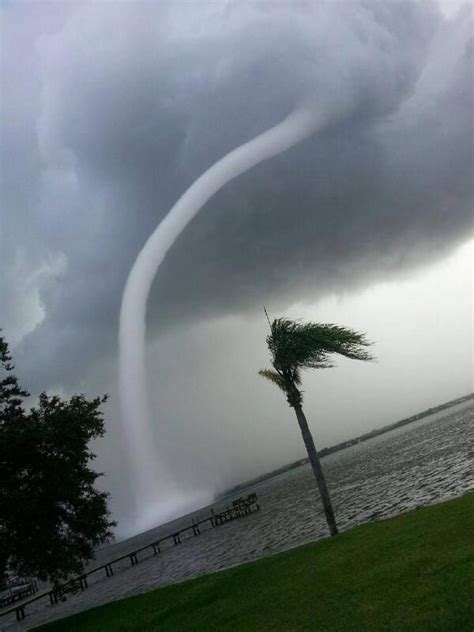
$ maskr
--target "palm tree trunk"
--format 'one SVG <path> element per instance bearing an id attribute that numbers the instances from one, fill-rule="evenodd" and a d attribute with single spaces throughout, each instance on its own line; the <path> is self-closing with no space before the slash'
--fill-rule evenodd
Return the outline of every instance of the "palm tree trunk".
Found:
<path id="1" fill-rule="evenodd" d="M 307 450 L 313 473 L 317 483 L 321 498 L 326 518 L 331 536 L 337 535 L 338 531 L 332 506 L 328 490 L 323 472 L 310 430 L 306 418 L 302 409 L 301 405 L 298 404 L 293 406 L 295 411 L 303 439 Z"/>

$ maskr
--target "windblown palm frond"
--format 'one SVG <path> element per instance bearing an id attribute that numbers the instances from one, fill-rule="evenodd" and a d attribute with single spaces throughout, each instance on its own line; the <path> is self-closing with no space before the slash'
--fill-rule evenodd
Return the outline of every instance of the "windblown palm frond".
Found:
<path id="1" fill-rule="evenodd" d="M 298 369 L 310 369 L 329 368 L 333 365 L 329 361 L 331 354 L 338 354 L 352 359 L 365 360 L 372 360 L 372 355 L 364 349 L 372 344 L 366 340 L 365 335 L 348 328 L 330 324 L 306 323 L 280 318 L 273 321 L 271 325 L 271 332 L 267 339 L 267 344 L 272 355 L 272 364 L 278 372 L 284 375 Z"/>
<path id="2" fill-rule="evenodd" d="M 267 379 L 277 386 L 280 389 L 284 392 L 286 392 L 285 384 L 283 378 L 275 371 L 271 369 L 263 369 L 258 371 L 259 375 Z"/>

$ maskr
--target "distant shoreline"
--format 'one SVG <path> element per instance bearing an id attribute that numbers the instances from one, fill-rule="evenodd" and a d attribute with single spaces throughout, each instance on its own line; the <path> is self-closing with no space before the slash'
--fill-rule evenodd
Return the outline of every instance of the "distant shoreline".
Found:
<path id="1" fill-rule="evenodd" d="M 318 452 L 319 456 L 323 458 L 328 455 L 345 449 L 359 443 L 388 432 L 394 429 L 410 424 L 423 418 L 454 406 L 468 401 L 474 399 L 474 392 L 464 396 L 424 410 L 414 415 L 363 434 L 356 437 L 323 449 Z M 219 494 L 216 500 L 235 494 L 250 486 L 267 480 L 301 466 L 308 462 L 308 458 L 303 458 L 296 461 L 244 482 L 230 488 Z"/>

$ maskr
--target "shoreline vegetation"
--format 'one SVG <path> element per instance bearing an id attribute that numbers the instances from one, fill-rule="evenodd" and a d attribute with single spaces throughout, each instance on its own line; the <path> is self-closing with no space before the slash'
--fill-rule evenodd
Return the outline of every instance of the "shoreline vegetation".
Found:
<path id="1" fill-rule="evenodd" d="M 384 426 L 363 434 L 318 451 L 318 454 L 321 459 L 329 455 L 366 441 L 372 438 L 386 433 L 395 429 L 409 424 L 441 411 L 474 399 L 474 392 L 464 396 L 424 410 L 412 416 Z M 305 457 L 276 469 L 244 482 L 225 490 L 214 499 L 219 501 L 240 492 L 248 487 L 271 479 L 279 475 L 290 471 L 308 463 L 308 458 Z"/>
<path id="2" fill-rule="evenodd" d="M 221 630 L 266 631 L 315 630 L 322 631 L 349 630 L 369 632 L 409 630 L 413 632 L 471 632 L 474 609 L 472 602 L 472 579 L 474 572 L 474 540 L 472 536 L 472 517 L 474 510 L 474 493 L 470 492 L 459 498 L 423 508 L 383 521 L 364 524 L 342 533 L 338 537 L 321 540 L 252 562 L 100 606 L 35 629 L 45 632 L 109 632 L 155 630 Z"/>

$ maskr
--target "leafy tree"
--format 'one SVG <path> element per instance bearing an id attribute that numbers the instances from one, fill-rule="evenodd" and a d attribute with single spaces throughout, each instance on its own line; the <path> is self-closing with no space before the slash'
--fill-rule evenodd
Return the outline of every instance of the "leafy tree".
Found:
<path id="1" fill-rule="evenodd" d="M 24 400 L 29 394 L 20 387 L 14 374 L 7 343 L 0 334 L 0 394 L 0 569 L 8 566 L 19 574 L 33 576 L 56 583 L 83 569 L 85 561 L 92 559 L 95 546 L 107 541 L 112 536 L 111 528 L 115 523 L 110 520 L 107 504 L 108 494 L 95 488 L 95 483 L 101 475 L 90 469 L 90 461 L 96 457 L 88 446 L 92 440 L 104 435 L 104 424 L 100 407 L 106 397 L 89 400 L 83 395 L 75 395 L 67 400 L 41 393 L 37 406 L 25 413 Z"/>
<path id="2" fill-rule="evenodd" d="M 7 456 L 12 443 L 16 443 L 15 435 L 19 430 L 24 418 L 23 401 L 29 394 L 19 386 L 17 378 L 12 372 L 14 368 L 7 343 L 0 334 L 0 444 L 0 574 L 4 577 L 9 556 L 7 543 L 8 529 L 8 524 L 3 518 L 10 500 L 10 492 L 7 481 L 10 474 L 11 467 Z"/>
<path id="3" fill-rule="evenodd" d="M 294 409 L 317 484 L 331 536 L 338 533 L 335 517 L 324 475 L 311 433 L 302 406 L 303 399 L 301 390 L 302 380 L 302 371 L 306 369 L 320 369 L 333 367 L 330 361 L 332 354 L 338 354 L 353 359 L 366 361 L 373 359 L 366 349 L 371 343 L 366 340 L 365 335 L 343 327 L 330 324 L 305 323 L 279 318 L 270 323 L 270 333 L 266 340 L 271 356 L 272 369 L 260 370 L 259 374 L 269 380 L 285 393 L 289 405 Z"/>
<path id="4" fill-rule="evenodd" d="M 0 334 L 0 366 L 3 370 L 3 375 L 0 381 L 0 425 L 22 418 L 24 413 L 22 405 L 25 398 L 30 394 L 19 386 L 17 378 L 12 374 L 13 368 L 12 359 L 9 351 L 8 344 Z"/>

